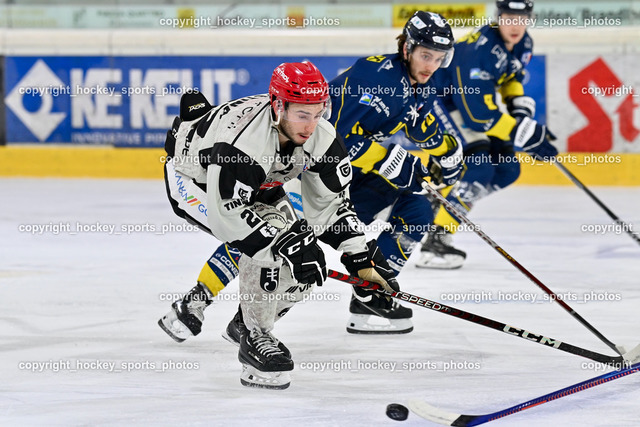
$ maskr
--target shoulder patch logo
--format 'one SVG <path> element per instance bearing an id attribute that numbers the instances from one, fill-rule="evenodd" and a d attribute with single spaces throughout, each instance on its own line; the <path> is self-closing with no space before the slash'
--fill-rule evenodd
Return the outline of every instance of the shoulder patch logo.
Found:
<path id="1" fill-rule="evenodd" d="M 199 108 L 203 108 L 207 105 L 204 103 L 197 103 L 199 104 L 192 105 L 188 107 L 188 111 L 190 112 L 194 110 L 201 109 Z"/>
<path id="2" fill-rule="evenodd" d="M 386 57 L 382 55 L 377 55 L 379 56 L 370 56 L 366 58 L 366 60 L 372 62 L 379 63 L 386 59 Z"/>
<path id="3" fill-rule="evenodd" d="M 341 186 L 345 186 L 349 184 L 352 178 L 352 170 L 349 158 L 344 158 L 340 163 L 337 168 L 339 173 L 338 178 Z"/>
<path id="4" fill-rule="evenodd" d="M 232 199 L 239 199 L 245 201 L 249 200 L 253 190 L 250 186 L 243 183 L 239 181 L 236 181 L 234 188 Z"/>
<path id="5" fill-rule="evenodd" d="M 479 68 L 472 68 L 470 71 L 470 79 L 489 80 L 492 78 L 491 74 Z"/>
<path id="6" fill-rule="evenodd" d="M 372 99 L 373 99 L 373 95 L 368 93 L 364 93 L 360 99 L 359 102 L 361 104 L 367 105 L 367 106 L 371 105 Z"/>
<path id="7" fill-rule="evenodd" d="M 381 69 L 388 70 L 389 70 L 393 68 L 392 60 L 388 59 L 378 68 L 378 71 L 383 70 Z"/>

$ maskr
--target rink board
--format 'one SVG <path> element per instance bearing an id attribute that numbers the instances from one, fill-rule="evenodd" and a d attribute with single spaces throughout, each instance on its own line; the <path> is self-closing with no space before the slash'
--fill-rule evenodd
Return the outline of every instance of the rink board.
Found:
<path id="1" fill-rule="evenodd" d="M 125 178 L 160 179 L 162 175 L 165 151 L 158 148 L 120 148 L 87 146 L 81 147 L 21 145 L 0 147 L 0 176 L 56 177 Z M 640 155 L 631 153 L 568 153 L 560 156 L 562 163 L 587 185 L 640 186 Z M 522 166 L 522 173 L 517 183 L 529 185 L 573 185 L 555 166 L 539 162 L 534 162 L 528 155 L 520 153 L 520 162 Z M 414 151 L 425 160 L 428 156 Z"/>

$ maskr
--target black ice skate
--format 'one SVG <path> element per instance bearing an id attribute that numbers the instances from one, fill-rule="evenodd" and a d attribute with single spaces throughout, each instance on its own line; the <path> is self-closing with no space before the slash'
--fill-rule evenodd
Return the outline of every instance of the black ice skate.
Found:
<path id="1" fill-rule="evenodd" d="M 294 364 L 290 356 L 284 353 L 279 347 L 279 341 L 273 337 L 272 333 L 264 333 L 257 330 L 253 330 L 246 333 L 241 334 L 240 346 L 238 357 L 243 366 L 243 370 L 241 376 L 241 384 L 245 386 L 272 389 L 285 389 L 289 387 L 291 379 L 288 371 L 293 370 Z"/>
<path id="2" fill-rule="evenodd" d="M 466 253 L 452 246 L 452 235 L 440 226 L 436 226 L 434 231 L 428 233 L 425 241 L 422 246 L 420 259 L 415 265 L 420 268 L 445 269 L 456 269 L 462 266 L 466 257 Z"/>
<path id="3" fill-rule="evenodd" d="M 352 296 L 349 309 L 351 316 L 347 328 L 347 332 L 355 334 L 402 334 L 411 332 L 413 328 L 411 319 L 412 315 L 412 310 L 401 305 L 393 300 L 391 309 L 384 309 L 375 307 L 370 304 L 365 303 Z"/>
<path id="4" fill-rule="evenodd" d="M 231 343 L 237 346 L 240 346 L 240 343 L 242 334 L 249 333 L 243 321 L 242 312 L 239 306 L 237 313 L 232 320 L 231 320 L 226 329 L 222 334 L 222 337 Z M 283 343 L 278 341 L 278 346 L 288 358 L 292 357 L 290 351 Z"/>
<path id="5" fill-rule="evenodd" d="M 174 302 L 171 307 L 170 311 L 158 321 L 158 325 L 173 339 L 177 342 L 182 342 L 189 337 L 197 335 L 201 332 L 202 324 L 204 320 L 203 310 L 211 304 L 213 296 L 210 290 L 203 284 L 199 282 L 194 288 L 180 300 Z"/>

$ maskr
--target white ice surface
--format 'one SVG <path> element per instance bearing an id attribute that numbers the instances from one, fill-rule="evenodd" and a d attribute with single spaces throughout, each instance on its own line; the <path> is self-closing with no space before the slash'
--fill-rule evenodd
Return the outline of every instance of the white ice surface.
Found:
<path id="1" fill-rule="evenodd" d="M 170 307 L 165 294 L 188 292 L 217 241 L 202 232 L 158 232 L 163 225 L 184 225 L 169 208 L 161 181 L 1 179 L 3 201 L 0 216 L 0 425 L 157 425 L 390 426 L 399 424 L 384 415 L 387 403 L 405 403 L 416 395 L 445 410 L 472 414 L 496 411 L 601 374 L 588 360 L 418 307 L 414 307 L 414 333 L 400 336 L 354 336 L 346 333 L 349 286 L 332 280 L 316 291 L 324 299 L 298 305 L 276 325 L 275 334 L 291 349 L 296 365 L 288 391 L 251 390 L 240 385 L 237 349 L 219 336 L 237 308 L 237 280 L 222 293 L 227 298 L 208 308 L 203 333 L 179 345 L 168 338 L 155 323 Z M 555 292 L 578 298 L 567 302 L 612 341 L 629 349 L 640 343 L 640 246 L 624 234 L 582 232 L 582 224 L 611 224 L 607 215 L 576 187 L 549 188 L 517 186 L 480 201 L 470 216 L 486 233 Z M 472 232 L 457 234 L 454 242 L 469 253 L 465 266 L 457 271 L 418 270 L 411 260 L 398 279 L 406 291 L 602 353 L 613 354 L 609 349 L 555 303 L 498 301 L 499 293 L 544 296 L 538 288 Z M 640 424 L 640 375 L 632 375 L 491 423 L 506 426 L 631 426 Z M 592 188 L 622 218 L 640 227 L 640 189 L 636 188 Z M 446 297 L 491 291 L 494 301 L 452 302 Z M 118 235 L 104 231 L 71 233 L 82 225 L 115 226 Z M 584 292 L 611 296 L 615 301 L 582 301 Z M 78 366 L 89 363 L 115 363 L 115 372 Z M 342 270 L 336 252 L 326 251 L 330 268 Z M 42 234 L 21 231 L 33 225 L 50 225 Z M 431 425 L 412 414 L 403 425 Z M 396 367 L 365 368 L 364 362 L 388 362 Z M 122 234 L 122 225 L 131 225 L 148 230 Z M 324 371 L 309 369 L 310 363 L 334 364 Z M 35 362 L 44 363 L 42 372 L 25 369 Z M 54 235 L 51 225 L 69 227 Z M 422 364 L 421 368 L 408 372 L 408 363 Z M 453 361 L 456 368 L 443 369 Z"/>

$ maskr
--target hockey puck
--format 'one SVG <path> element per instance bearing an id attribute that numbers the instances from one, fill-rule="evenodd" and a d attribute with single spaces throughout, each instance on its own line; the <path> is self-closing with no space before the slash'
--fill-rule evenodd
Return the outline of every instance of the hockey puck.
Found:
<path id="1" fill-rule="evenodd" d="M 408 408 L 401 404 L 396 403 L 392 403 L 387 406 L 386 411 L 387 416 L 392 419 L 398 421 L 403 421 L 407 419 L 409 412 Z"/>

